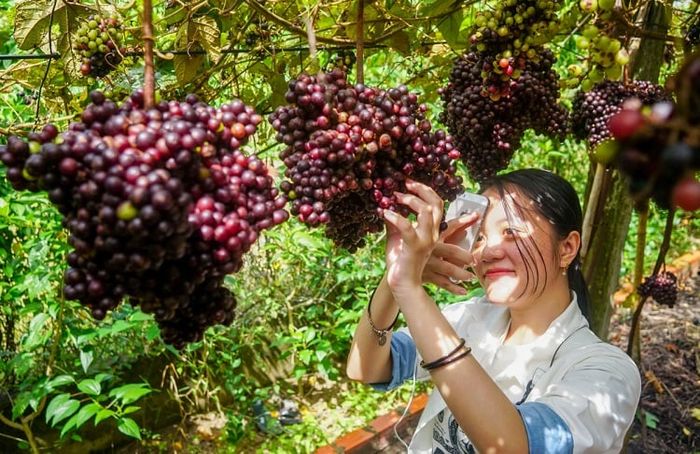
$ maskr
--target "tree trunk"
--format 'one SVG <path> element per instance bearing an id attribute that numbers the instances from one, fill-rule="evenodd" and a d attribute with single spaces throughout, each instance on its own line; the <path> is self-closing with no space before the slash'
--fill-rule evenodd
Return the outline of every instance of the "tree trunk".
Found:
<path id="1" fill-rule="evenodd" d="M 588 280 L 591 301 L 592 329 L 601 339 L 607 339 L 610 319 L 612 312 L 612 295 L 618 285 L 623 249 L 628 233 L 633 205 L 625 186 L 625 181 L 615 171 L 602 214 L 591 239 L 589 250 L 584 265 L 584 274 Z M 636 52 L 631 73 L 636 79 L 658 82 L 666 41 L 644 37 L 640 42 Z M 643 29 L 661 33 L 667 32 L 671 16 L 669 8 L 660 2 L 652 1 L 647 6 L 642 25 Z"/>

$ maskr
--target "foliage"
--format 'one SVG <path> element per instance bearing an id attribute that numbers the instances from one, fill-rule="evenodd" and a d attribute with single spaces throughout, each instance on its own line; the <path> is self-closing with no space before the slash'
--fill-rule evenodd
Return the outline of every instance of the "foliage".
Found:
<path id="1" fill-rule="evenodd" d="M 178 405 L 183 417 L 212 409 L 228 414 L 227 439 L 232 450 L 257 442 L 265 452 L 308 451 L 408 400 L 408 386 L 380 399 L 368 388 L 342 380 L 344 362 L 355 325 L 383 269 L 382 235 L 374 236 L 367 247 L 352 255 L 334 248 L 319 229 L 311 230 L 293 220 L 265 234 L 245 259 L 244 269 L 226 280 L 240 303 L 232 327 L 210 329 L 204 339 L 179 353 L 161 343 L 154 320 L 125 304 L 99 324 L 79 305 L 62 300 L 59 289 L 67 244 L 59 216 L 44 195 L 12 192 L 0 167 L 0 386 L 11 398 L 0 397 L 0 413 L 18 423 L 36 412 L 50 427 L 45 438 L 62 438 L 65 444 L 88 437 L 94 426 L 113 427 L 134 439 L 159 428 L 139 426 L 157 389 Z M 190 91 L 217 105 L 237 97 L 266 114 L 283 103 L 288 81 L 303 71 L 316 71 L 342 50 L 356 46 L 358 0 L 342 2 L 205 0 L 180 2 L 156 2 L 154 14 L 157 80 L 160 99 L 181 98 Z M 87 102 L 87 93 L 96 87 L 110 92 L 117 100 L 142 84 L 140 13 L 143 1 L 81 2 L 42 0 L 0 1 L 0 54 L 58 51 L 59 60 L 0 61 L 0 134 L 29 131 L 33 126 L 38 102 L 40 117 L 66 125 Z M 364 80 L 371 86 L 394 86 L 404 82 L 428 104 L 430 119 L 435 125 L 441 108 L 436 90 L 446 83 L 453 59 L 468 45 L 468 32 L 475 13 L 490 2 L 383 0 L 364 4 Z M 82 18 L 94 11 L 118 15 L 125 25 L 126 58 L 107 79 L 82 78 L 70 41 Z M 281 436 L 262 441 L 253 434 L 252 401 L 294 396 L 299 402 L 327 382 L 346 387 L 326 405 L 352 408 L 353 417 L 329 422 L 315 419 L 308 407 L 302 424 L 289 427 Z M 568 139 L 559 144 L 528 132 L 510 167 L 543 167 L 566 177 L 583 197 L 587 190 L 590 166 L 586 146 Z M 671 249 L 676 255 L 698 247 L 700 219 L 696 213 L 677 217 Z M 552 46 L 558 56 L 556 71 L 566 79 L 569 66 L 580 60 L 572 28 L 563 30 Z M 270 126 L 264 124 L 248 149 L 282 172 Z M 647 235 L 645 270 L 651 267 L 662 236 L 664 214 L 652 206 Z M 698 2 L 677 2 L 670 35 L 682 36 L 684 23 L 697 12 Z M 318 44 L 318 59 L 312 59 L 303 18 L 312 18 Z M 635 235 L 630 234 L 625 245 L 622 274 L 633 270 Z M 663 77 L 672 74 L 684 49 L 678 45 L 662 65 Z M 141 366 L 148 362 L 166 365 L 158 376 L 143 377 Z M 446 304 L 458 298 L 431 287 L 435 299 Z M 562 90 L 562 101 L 569 106 L 575 89 Z M 578 2 L 568 1 L 563 10 L 578 11 Z M 52 25 L 52 46 L 48 46 L 49 21 Z M 586 18 L 574 13 L 575 26 Z M 636 230 L 636 214 L 629 229 Z"/>

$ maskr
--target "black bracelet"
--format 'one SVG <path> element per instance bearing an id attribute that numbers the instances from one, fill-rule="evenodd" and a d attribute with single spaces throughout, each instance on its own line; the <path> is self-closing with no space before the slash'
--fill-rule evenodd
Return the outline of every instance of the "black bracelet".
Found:
<path id="1" fill-rule="evenodd" d="M 445 359 L 444 361 L 431 367 L 425 369 L 432 371 L 439 368 L 443 367 L 459 360 L 469 355 L 472 351 L 471 347 L 466 346 L 460 354 L 454 357 Z"/>
<path id="2" fill-rule="evenodd" d="M 386 335 L 390 332 L 397 322 L 399 317 L 400 311 L 396 316 L 396 317 L 389 327 L 385 329 L 378 329 L 372 320 L 371 315 L 371 303 L 377 289 L 376 286 L 370 297 L 367 308 L 368 318 L 369 323 L 373 331 L 378 339 L 378 345 L 383 346 L 386 342 Z"/>
<path id="3" fill-rule="evenodd" d="M 459 344 L 451 351 L 447 354 L 442 357 L 435 360 L 426 364 L 424 360 L 421 360 L 420 365 L 423 369 L 429 370 L 440 366 L 443 362 L 447 361 L 452 357 L 458 353 L 465 345 L 466 341 L 464 338 L 461 338 Z"/>

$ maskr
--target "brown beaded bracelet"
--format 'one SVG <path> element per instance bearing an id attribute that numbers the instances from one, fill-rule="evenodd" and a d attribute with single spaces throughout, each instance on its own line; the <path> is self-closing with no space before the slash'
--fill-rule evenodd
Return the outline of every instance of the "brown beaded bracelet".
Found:
<path id="1" fill-rule="evenodd" d="M 462 350 L 465 345 L 466 341 L 464 338 L 461 338 L 459 344 L 454 349 L 444 356 L 426 364 L 424 360 L 421 360 L 420 365 L 423 369 L 430 370 L 450 363 L 452 358 L 452 357 L 458 354 Z M 471 351 L 471 347 L 465 347 L 470 351 Z"/>
<path id="2" fill-rule="evenodd" d="M 467 346 L 460 354 L 454 357 L 445 360 L 445 361 L 435 365 L 430 368 L 426 370 L 432 371 L 439 368 L 446 366 L 459 360 L 467 356 L 471 353 L 472 349 Z"/>
<path id="3" fill-rule="evenodd" d="M 381 346 L 385 345 L 387 340 L 386 335 L 390 332 L 397 322 L 399 317 L 399 313 L 397 313 L 396 317 L 388 328 L 383 329 L 377 328 L 373 321 L 371 317 L 371 308 L 370 310 L 372 300 L 376 292 L 376 287 L 370 297 L 367 307 L 368 320 L 371 328 L 374 333 L 378 339 L 378 345 Z"/>

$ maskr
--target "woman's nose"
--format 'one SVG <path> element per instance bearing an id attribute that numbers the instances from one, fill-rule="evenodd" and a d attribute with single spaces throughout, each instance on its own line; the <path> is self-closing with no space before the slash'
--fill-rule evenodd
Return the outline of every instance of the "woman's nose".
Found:
<path id="1" fill-rule="evenodd" d="M 504 255 L 503 242 L 501 238 L 497 238 L 493 240 L 488 240 L 484 241 L 481 250 L 479 251 L 481 256 L 480 259 L 487 262 L 503 258 Z"/>

